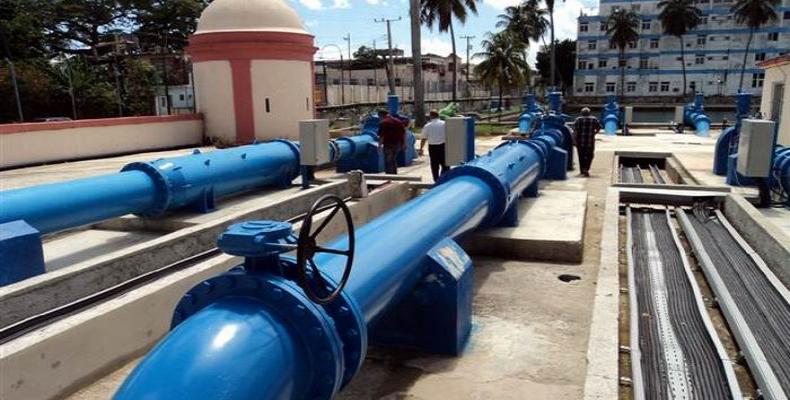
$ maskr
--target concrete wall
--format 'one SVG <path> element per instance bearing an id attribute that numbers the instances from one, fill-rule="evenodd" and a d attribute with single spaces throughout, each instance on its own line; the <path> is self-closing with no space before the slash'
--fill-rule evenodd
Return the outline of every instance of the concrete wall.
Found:
<path id="1" fill-rule="evenodd" d="M 41 123 L 32 123 L 0 125 L 0 168 L 6 168 L 26 165 L 104 156 L 201 144 L 203 140 L 203 120 L 200 114 L 156 117 L 133 117 Z"/>
<path id="2" fill-rule="evenodd" d="M 205 116 L 205 137 L 215 137 L 223 139 L 229 143 L 234 143 L 236 136 L 236 126 L 231 67 L 229 61 L 207 61 L 193 64 L 195 80 L 196 102 L 197 110 Z"/>
<path id="3" fill-rule="evenodd" d="M 298 139 L 298 121 L 313 118 L 313 109 L 312 65 L 308 62 L 298 61 L 270 60 L 253 60 L 251 66 L 253 107 L 255 124 L 255 135 L 258 140 L 268 140 L 280 138 Z M 266 99 L 269 99 L 269 110 L 266 109 Z"/>
<path id="4" fill-rule="evenodd" d="M 769 119 L 774 119 L 778 116 L 772 114 L 772 104 L 774 100 L 774 91 L 777 84 L 784 83 L 784 89 L 783 102 L 780 113 L 782 119 L 778 121 L 779 125 L 778 143 L 786 146 L 790 146 L 790 63 L 784 64 L 766 68 L 762 99 L 760 109 L 764 116 Z"/>

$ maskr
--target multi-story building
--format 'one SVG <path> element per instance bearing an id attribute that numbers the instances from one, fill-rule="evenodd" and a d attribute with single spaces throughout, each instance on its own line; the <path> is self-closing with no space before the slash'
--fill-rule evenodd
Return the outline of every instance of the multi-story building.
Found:
<path id="1" fill-rule="evenodd" d="M 599 15 L 581 15 L 578 20 L 577 62 L 574 78 L 573 94 L 577 96 L 602 96 L 619 93 L 620 73 L 618 62 L 619 52 L 606 35 L 606 22 L 609 15 L 617 9 L 634 10 L 640 17 L 640 39 L 626 48 L 625 95 L 646 97 L 677 96 L 682 93 L 683 84 L 680 39 L 663 34 L 659 17 L 658 0 L 599 0 Z M 730 10 L 732 0 L 697 0 L 697 5 L 702 11 L 703 17 L 700 25 L 684 37 L 688 91 L 702 91 L 709 95 L 734 95 L 737 91 L 749 29 L 736 23 Z M 755 63 L 790 52 L 790 0 L 783 0 L 777 10 L 779 18 L 777 22 L 763 27 L 755 32 L 746 61 L 743 89 L 760 96 L 765 74 Z"/>

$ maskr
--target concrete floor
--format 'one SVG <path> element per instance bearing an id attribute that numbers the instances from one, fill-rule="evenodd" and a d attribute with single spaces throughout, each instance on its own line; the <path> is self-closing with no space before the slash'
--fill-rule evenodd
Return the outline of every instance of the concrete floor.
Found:
<path id="1" fill-rule="evenodd" d="M 621 150 L 672 152 L 694 177 L 705 184 L 722 185 L 723 179 L 710 173 L 714 139 L 697 137 L 693 135 L 658 134 L 626 137 L 599 137 L 597 151 L 590 178 L 581 178 L 572 173 L 567 181 L 540 183 L 543 190 L 586 191 L 588 196 L 584 233 L 584 255 L 582 263 L 577 265 L 515 261 L 484 257 L 474 257 L 475 269 L 474 325 L 470 342 L 462 357 L 445 357 L 388 349 L 372 348 L 359 375 L 340 395 L 339 399 L 582 399 L 586 376 L 589 329 L 601 251 L 601 235 L 614 151 Z M 187 151 L 175 151 L 121 157 L 0 172 L 3 190 L 12 188 L 115 171 L 128 162 L 183 154 Z M 136 360 L 67 398 L 74 400 L 101 399 L 109 397 L 135 364 Z M 790 210 L 772 209 L 765 213 L 790 235 Z M 426 183 L 431 181 L 429 168 L 421 159 L 415 166 L 401 169 L 402 173 L 421 176 Z M 477 151 L 484 151 L 500 143 L 499 137 L 479 139 Z M 562 275 L 572 275 L 581 279 L 568 282 L 558 279 Z"/>

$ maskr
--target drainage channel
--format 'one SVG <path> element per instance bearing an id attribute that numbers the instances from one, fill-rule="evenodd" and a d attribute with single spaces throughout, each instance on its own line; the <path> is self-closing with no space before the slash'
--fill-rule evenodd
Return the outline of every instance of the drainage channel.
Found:
<path id="1" fill-rule="evenodd" d="M 633 385 L 633 395 L 635 399 L 737 399 L 742 396 L 733 367 L 707 313 L 696 281 L 680 241 L 672 225 L 669 210 L 635 209 L 628 207 L 627 212 L 627 255 L 630 307 L 631 364 Z"/>
<path id="2" fill-rule="evenodd" d="M 717 298 L 718 303 L 758 385 L 762 397 L 768 399 L 787 399 L 790 395 L 790 293 L 761 259 L 729 223 L 720 211 L 707 208 L 697 205 L 690 216 L 680 209 L 676 209 L 677 216 L 709 283 Z"/>

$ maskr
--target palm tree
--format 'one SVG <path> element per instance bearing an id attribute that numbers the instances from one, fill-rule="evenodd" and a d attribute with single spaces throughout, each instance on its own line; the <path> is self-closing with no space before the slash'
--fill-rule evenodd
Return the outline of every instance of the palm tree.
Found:
<path id="1" fill-rule="evenodd" d="M 610 38 L 610 41 L 618 47 L 619 51 L 619 65 L 621 74 L 620 81 L 620 98 L 622 99 L 624 92 L 624 84 L 626 63 L 625 54 L 625 48 L 628 44 L 639 40 L 639 35 L 637 30 L 639 26 L 639 19 L 636 13 L 630 10 L 626 11 L 622 9 L 617 9 L 609 17 L 607 21 L 607 34 Z"/>
<path id="2" fill-rule="evenodd" d="M 453 77 L 452 88 L 452 100 L 457 101 L 457 55 L 455 38 L 453 24 L 453 19 L 458 20 L 461 24 L 465 23 L 469 11 L 477 15 L 476 0 L 422 0 L 421 15 L 421 20 L 429 29 L 433 29 L 433 25 L 438 25 L 439 32 L 449 32 L 451 38 L 453 62 L 452 77 Z"/>
<path id="3" fill-rule="evenodd" d="M 736 0 L 731 9 L 735 16 L 735 21 L 739 24 L 745 24 L 749 29 L 749 35 L 741 69 L 739 88 L 739 93 L 742 89 L 745 70 L 748 55 L 753 36 L 755 31 L 767 23 L 776 21 L 778 18 L 775 8 L 779 5 L 780 0 Z"/>
<path id="4" fill-rule="evenodd" d="M 415 122 L 416 127 L 422 127 L 425 123 L 424 89 L 422 80 L 421 39 L 421 24 L 420 20 L 421 0 L 410 0 L 410 19 L 413 67 L 412 70 L 412 79 L 414 91 L 413 94 Z"/>
<path id="5" fill-rule="evenodd" d="M 525 60 L 527 56 L 526 53 L 531 41 L 537 41 L 543 38 L 549 27 L 549 22 L 546 16 L 548 11 L 539 7 L 538 0 L 526 0 L 518 5 L 506 7 L 505 13 L 498 15 L 499 20 L 496 24 L 496 27 L 501 28 L 511 33 L 514 39 L 521 40 L 524 45 Z M 528 68 L 525 73 L 528 83 L 530 80 L 530 70 Z"/>
<path id="6" fill-rule="evenodd" d="M 486 39 L 481 42 L 482 51 L 473 56 L 483 59 L 474 69 L 475 73 L 483 83 L 490 87 L 497 86 L 499 93 L 499 104 L 501 109 L 504 91 L 522 86 L 526 81 L 526 71 L 530 70 L 524 54 L 525 47 L 523 42 L 513 37 L 511 32 L 503 31 L 495 34 L 488 33 Z"/>
<path id="7" fill-rule="evenodd" d="M 664 34 L 671 35 L 677 37 L 680 41 L 681 57 L 683 77 L 683 96 L 686 97 L 687 83 L 683 35 L 696 28 L 701 21 L 702 11 L 696 7 L 694 0 L 663 0 L 658 3 L 659 10 L 661 10 L 658 17 L 662 24 Z"/>
<path id="8" fill-rule="evenodd" d="M 555 35 L 554 12 L 555 0 L 545 0 L 546 6 L 547 11 L 549 16 L 550 38 L 550 80 L 550 84 L 553 88 L 556 84 L 555 75 L 556 66 Z"/>
<path id="9" fill-rule="evenodd" d="M 532 41 L 537 41 L 541 39 L 549 29 L 549 22 L 547 18 L 548 10 L 540 8 L 537 0 L 527 0 L 515 6 L 509 6 L 505 8 L 505 13 L 498 15 L 499 20 L 496 24 L 496 27 L 505 29 L 513 33 L 526 44 Z"/>

